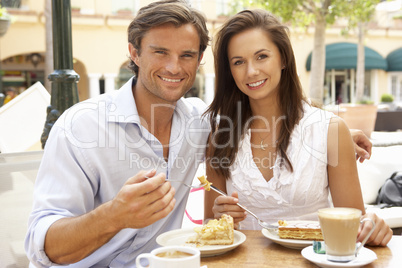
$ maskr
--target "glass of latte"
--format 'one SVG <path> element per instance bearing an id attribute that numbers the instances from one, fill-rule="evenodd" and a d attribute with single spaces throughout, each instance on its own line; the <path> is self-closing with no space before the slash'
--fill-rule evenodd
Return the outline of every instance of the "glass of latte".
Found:
<path id="1" fill-rule="evenodd" d="M 351 208 L 343 208 L 337 207 L 335 208 L 327 208 L 318 210 L 318 215 L 320 224 L 324 239 L 327 259 L 330 261 L 341 262 L 348 262 L 354 260 L 360 249 L 371 235 L 374 230 L 375 224 L 371 219 L 365 219 L 361 220 L 362 210 Z M 359 246 L 356 242 L 359 226 L 366 221 L 371 221 L 372 229 Z"/>

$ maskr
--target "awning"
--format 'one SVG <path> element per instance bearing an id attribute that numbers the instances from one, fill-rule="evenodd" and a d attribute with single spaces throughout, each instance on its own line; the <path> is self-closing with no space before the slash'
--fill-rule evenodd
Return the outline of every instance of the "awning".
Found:
<path id="1" fill-rule="evenodd" d="M 356 69 L 357 63 L 357 44 L 351 43 L 342 42 L 340 43 L 335 43 L 326 45 L 326 62 L 325 69 L 329 70 L 333 69 L 337 70 L 350 69 Z M 365 47 L 365 70 L 374 69 L 380 69 L 387 70 L 388 66 L 387 61 L 377 52 L 370 48 Z M 312 51 L 308 57 L 306 63 L 306 67 L 307 71 L 311 71 L 311 61 Z"/>
<path id="2" fill-rule="evenodd" d="M 386 59 L 388 63 L 388 71 L 402 71 L 402 47 L 400 48 L 395 50 L 390 53 L 386 58 Z"/>

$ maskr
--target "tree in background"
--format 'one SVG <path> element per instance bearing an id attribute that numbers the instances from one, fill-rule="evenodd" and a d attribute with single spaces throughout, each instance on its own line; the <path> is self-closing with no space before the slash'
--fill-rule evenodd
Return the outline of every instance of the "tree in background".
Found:
<path id="1" fill-rule="evenodd" d="M 358 46 L 356 76 L 356 92 L 354 101 L 360 103 L 364 101 L 365 65 L 365 43 L 364 41 L 368 23 L 374 15 L 376 7 L 380 0 L 354 0 L 355 4 L 354 9 L 348 10 L 350 14 L 349 18 L 349 29 L 357 29 Z"/>
<path id="2" fill-rule="evenodd" d="M 366 22 L 369 20 L 372 8 L 380 0 L 272 0 L 268 1 L 262 0 L 255 0 L 251 1 L 245 0 L 235 0 L 232 6 L 236 12 L 241 10 L 238 8 L 263 8 L 282 18 L 284 22 L 290 22 L 295 26 L 299 26 L 303 27 L 314 26 L 314 43 L 312 53 L 310 80 L 310 92 L 309 97 L 318 104 L 322 104 L 323 100 L 323 90 L 325 70 L 325 32 L 327 27 L 334 24 L 338 18 L 347 18 L 352 23 L 351 26 L 363 18 L 367 18 Z M 364 68 L 363 70 L 363 84 L 364 82 Z M 364 44 L 363 46 L 363 54 L 364 52 Z"/>

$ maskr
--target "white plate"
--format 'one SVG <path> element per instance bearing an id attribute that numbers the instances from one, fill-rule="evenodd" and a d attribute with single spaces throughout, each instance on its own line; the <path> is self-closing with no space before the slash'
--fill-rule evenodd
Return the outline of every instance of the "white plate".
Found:
<path id="1" fill-rule="evenodd" d="M 287 239 L 281 239 L 275 230 L 262 229 L 262 234 L 269 239 L 276 243 L 288 248 L 297 249 L 302 249 L 313 244 L 313 240 L 307 240 Z M 301 223 L 316 223 L 316 221 L 288 221 L 288 223 L 294 224 Z M 273 223 L 272 225 L 277 225 L 277 223 Z"/>
<path id="2" fill-rule="evenodd" d="M 193 247 L 197 247 L 201 253 L 201 257 L 208 257 L 222 254 L 227 252 L 235 248 L 241 244 L 246 240 L 246 236 L 242 233 L 238 231 L 234 230 L 234 243 L 231 245 L 213 245 L 197 246 L 193 244 L 187 244 L 186 242 L 189 237 L 194 235 L 197 233 L 192 229 L 179 229 L 170 231 L 162 234 L 157 237 L 156 241 L 159 245 L 163 246 L 180 245 Z"/>
<path id="3" fill-rule="evenodd" d="M 313 247 L 314 246 L 310 246 L 305 248 L 301 251 L 302 256 L 308 260 L 314 263 L 320 267 L 328 268 L 345 267 L 343 268 L 352 267 L 360 267 L 368 264 L 376 260 L 378 255 L 374 252 L 369 249 L 362 247 L 356 259 L 350 262 L 344 263 L 340 263 L 328 261 L 325 254 L 318 254 L 314 252 Z"/>

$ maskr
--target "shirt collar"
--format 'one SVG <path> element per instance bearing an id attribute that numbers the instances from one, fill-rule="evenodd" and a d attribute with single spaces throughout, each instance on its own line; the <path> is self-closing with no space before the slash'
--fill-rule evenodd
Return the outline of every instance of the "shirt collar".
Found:
<path id="1" fill-rule="evenodd" d="M 109 122 L 130 123 L 135 123 L 140 124 L 140 120 L 137 109 L 133 94 L 132 89 L 133 84 L 135 84 L 135 80 L 132 76 L 118 91 L 117 89 L 117 94 L 113 95 L 112 101 L 110 105 L 110 112 L 108 120 Z"/>

